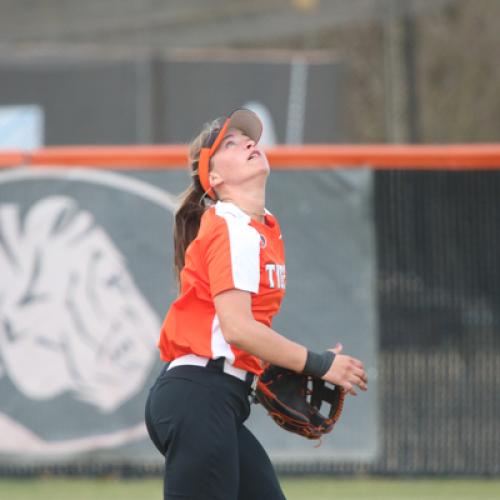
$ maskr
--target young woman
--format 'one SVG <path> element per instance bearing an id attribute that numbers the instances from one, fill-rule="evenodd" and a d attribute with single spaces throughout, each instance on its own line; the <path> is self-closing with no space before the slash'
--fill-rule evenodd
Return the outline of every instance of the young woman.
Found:
<path id="1" fill-rule="evenodd" d="M 146 422 L 152 441 L 165 457 L 164 499 L 272 500 L 285 498 L 266 452 L 244 424 L 250 412 L 249 399 L 252 384 L 261 371 L 262 361 L 316 376 L 343 387 L 346 392 L 356 396 L 356 387 L 366 391 L 368 380 L 360 360 L 341 354 L 341 345 L 321 353 L 314 353 L 271 329 L 272 318 L 278 311 L 285 292 L 286 277 L 283 242 L 278 222 L 265 208 L 265 191 L 269 168 L 265 154 L 257 146 L 263 127 L 256 114 L 249 110 L 239 108 L 224 120 L 218 120 L 206 126 L 190 146 L 192 184 L 186 192 L 176 215 L 174 232 L 175 264 L 181 292 L 166 315 L 159 342 L 161 357 L 167 363 L 151 390 L 146 407 Z"/>

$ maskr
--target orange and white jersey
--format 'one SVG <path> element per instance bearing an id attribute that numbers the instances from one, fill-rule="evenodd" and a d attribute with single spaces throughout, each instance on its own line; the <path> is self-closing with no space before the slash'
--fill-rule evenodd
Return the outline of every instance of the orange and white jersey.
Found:
<path id="1" fill-rule="evenodd" d="M 251 292 L 251 305 L 254 319 L 270 327 L 272 319 L 278 312 L 285 293 L 286 277 L 283 243 L 278 221 L 266 210 L 265 223 L 255 221 L 233 204 L 219 201 L 203 214 L 198 234 L 186 250 L 184 267 L 181 273 L 181 293 L 171 306 L 164 321 L 160 337 L 159 346 L 162 360 L 167 361 L 189 354 L 212 358 L 225 357 L 228 362 L 236 367 L 258 374 L 262 371 L 260 361 L 255 357 L 229 344 L 223 336 L 213 300 L 216 295 L 226 290 L 235 289 Z"/>

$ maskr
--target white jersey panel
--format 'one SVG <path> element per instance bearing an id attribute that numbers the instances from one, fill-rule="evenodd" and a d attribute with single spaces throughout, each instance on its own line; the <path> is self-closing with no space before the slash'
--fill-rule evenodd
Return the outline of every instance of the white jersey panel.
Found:
<path id="1" fill-rule="evenodd" d="M 260 278 L 260 235 L 254 228 L 248 225 L 251 219 L 232 203 L 217 202 L 215 209 L 217 215 L 223 217 L 226 222 L 228 228 L 232 271 L 233 280 L 235 288 L 254 293 L 258 293 Z"/>
<path id="2" fill-rule="evenodd" d="M 233 364 L 235 360 L 235 356 L 229 344 L 225 339 L 222 333 L 218 316 L 215 314 L 212 324 L 212 331 L 211 342 L 212 356 L 214 360 L 220 357 L 225 357 L 227 361 L 231 364 Z"/>

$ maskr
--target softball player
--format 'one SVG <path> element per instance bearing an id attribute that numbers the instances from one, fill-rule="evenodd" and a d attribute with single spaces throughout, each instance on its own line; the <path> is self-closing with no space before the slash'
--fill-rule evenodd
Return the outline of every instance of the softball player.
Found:
<path id="1" fill-rule="evenodd" d="M 272 500 L 285 498 L 266 452 L 244 424 L 250 412 L 249 395 L 256 378 L 262 372 L 261 361 L 321 377 L 354 395 L 356 386 L 366 391 L 367 379 L 362 362 L 341 353 L 342 346 L 320 353 L 312 352 L 272 330 L 271 324 L 285 294 L 286 276 L 283 240 L 277 219 L 265 209 L 265 190 L 269 167 L 266 157 L 257 146 L 263 127 L 256 114 L 249 110 L 239 108 L 224 120 L 218 120 L 206 126 L 190 147 L 192 181 L 176 214 L 174 231 L 175 263 L 181 292 L 166 314 L 159 341 L 160 355 L 166 364 L 152 388 L 146 406 L 146 422 L 151 439 L 165 458 L 164 499 Z"/>

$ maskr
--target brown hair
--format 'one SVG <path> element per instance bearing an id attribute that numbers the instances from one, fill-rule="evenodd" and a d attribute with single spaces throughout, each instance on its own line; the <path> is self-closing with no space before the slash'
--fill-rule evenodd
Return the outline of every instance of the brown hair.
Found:
<path id="1" fill-rule="evenodd" d="M 209 147 L 214 140 L 221 125 L 220 119 L 217 119 L 205 125 L 199 135 L 192 140 L 189 146 L 189 160 L 191 172 L 192 183 L 181 195 L 179 207 L 175 213 L 174 228 L 174 266 L 176 278 L 180 288 L 180 274 L 185 264 L 185 253 L 188 246 L 195 238 L 198 232 L 202 216 L 205 211 L 210 205 L 210 200 L 206 195 L 201 185 L 198 173 L 198 163 L 200 152 L 202 147 Z"/>

